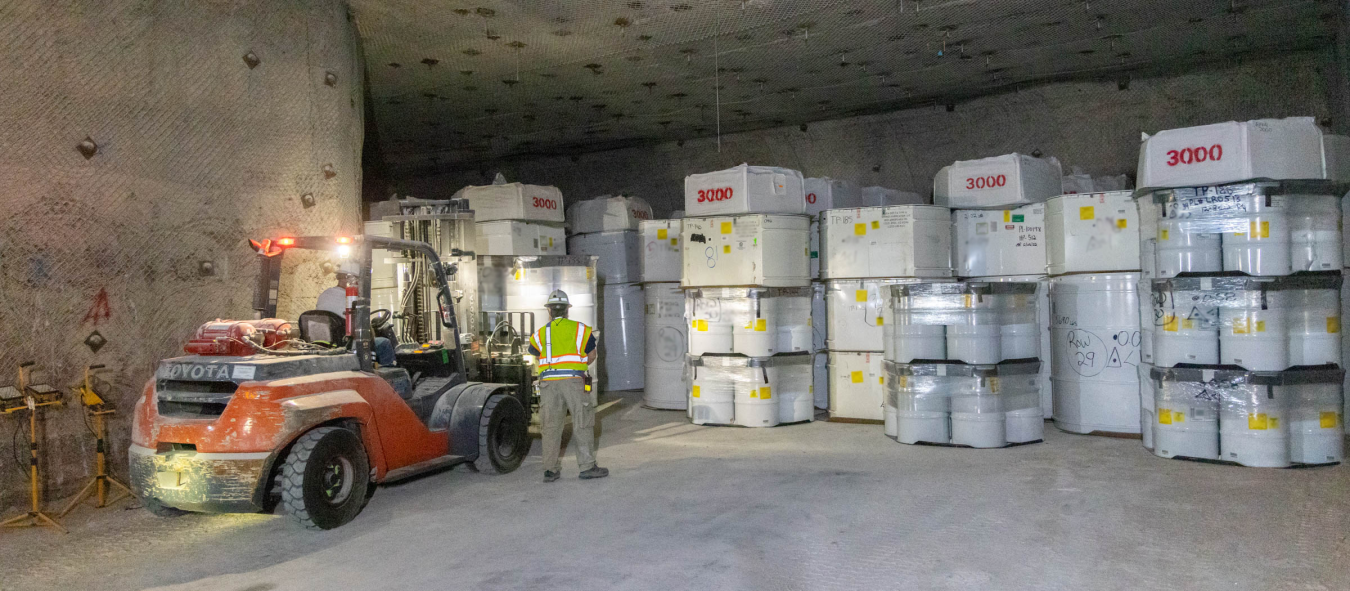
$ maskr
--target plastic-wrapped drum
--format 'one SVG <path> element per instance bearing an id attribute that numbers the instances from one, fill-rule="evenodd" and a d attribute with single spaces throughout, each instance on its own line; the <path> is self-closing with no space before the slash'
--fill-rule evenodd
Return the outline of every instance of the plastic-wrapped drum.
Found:
<path id="1" fill-rule="evenodd" d="M 1003 359 L 1037 358 L 1042 361 L 1037 383 L 1040 390 L 1040 405 L 1042 418 L 1047 419 L 1052 416 L 1053 410 L 1049 356 L 1051 350 L 1049 293 L 1050 289 L 1049 279 L 1042 275 L 1017 275 L 993 277 L 973 277 L 966 280 L 973 282 L 990 282 L 1035 283 L 1035 322 L 1031 323 L 1030 309 L 1016 301 L 1005 304 L 1006 315 L 1002 333 Z M 1031 339 L 1034 335 L 1034 346 Z"/>
<path id="2" fill-rule="evenodd" d="M 1139 273 L 1109 273 L 1059 276 L 1051 279 L 1051 356 L 1055 423 L 1062 430 L 1077 433 L 1107 432 L 1122 433 L 1139 433 L 1139 388 L 1136 367 L 1139 363 L 1140 329 L 1137 289 Z"/>
<path id="3" fill-rule="evenodd" d="M 885 361 L 888 406 L 894 406 L 896 439 L 902 443 L 931 442 L 982 448 L 1002 447 L 1011 443 L 1023 443 L 1042 440 L 1044 424 L 1039 407 L 1039 361 L 1021 361 L 987 365 L 972 365 L 957 363 L 935 363 L 905 364 Z"/>
<path id="4" fill-rule="evenodd" d="M 1154 382 L 1156 423 L 1153 427 L 1154 454 L 1163 458 L 1180 457 L 1200 459 L 1219 459 L 1219 435 L 1218 424 L 1219 396 L 1207 387 L 1206 383 L 1215 379 L 1213 370 L 1153 368 L 1150 375 Z"/>
<path id="5" fill-rule="evenodd" d="M 646 336 L 644 363 L 645 374 L 644 403 L 648 407 L 660 409 L 685 409 L 687 402 L 687 389 L 683 381 L 685 357 L 687 349 L 684 294 L 677 283 L 644 283 L 645 316 L 644 325 Z"/>
<path id="6" fill-rule="evenodd" d="M 811 288 L 693 288 L 686 291 L 686 313 L 690 320 L 689 352 L 694 355 L 735 353 L 753 357 L 765 357 L 780 353 L 807 352 L 811 339 Z"/>
<path id="7" fill-rule="evenodd" d="M 642 244 L 637 231 L 600 232 L 574 235 L 568 239 L 568 253 L 574 255 L 593 255 L 597 257 L 597 270 L 600 282 L 606 284 L 630 283 L 641 281 L 641 262 Z"/>
<path id="8" fill-rule="evenodd" d="M 548 321 L 548 314 L 544 306 L 548 296 L 554 289 L 560 289 L 567 293 L 572 306 L 569 310 L 569 318 L 593 327 L 597 327 L 596 304 L 598 288 L 595 276 L 595 258 L 590 256 L 556 255 L 535 256 L 479 256 L 477 260 L 479 287 L 483 311 L 532 312 L 536 329 Z M 529 334 L 528 327 L 518 327 L 519 331 Z"/>
<path id="9" fill-rule="evenodd" d="M 780 424 L 785 417 L 797 422 L 810 419 L 810 389 L 802 384 L 810 384 L 811 358 L 810 354 L 790 354 L 763 358 L 711 355 L 686 357 L 686 379 L 690 385 L 689 402 L 692 421 L 696 424 L 719 424 L 752 427 L 768 427 Z"/>

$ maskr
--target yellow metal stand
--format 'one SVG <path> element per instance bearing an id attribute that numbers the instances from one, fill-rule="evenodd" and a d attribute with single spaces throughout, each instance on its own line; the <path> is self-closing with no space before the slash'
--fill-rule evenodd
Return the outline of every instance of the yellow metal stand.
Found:
<path id="1" fill-rule="evenodd" d="M 38 467 L 39 451 L 37 429 L 37 417 L 39 408 L 47 406 L 58 406 L 62 404 L 61 393 L 45 385 L 30 385 L 29 380 L 35 362 L 27 362 L 19 365 L 17 389 L 23 396 L 24 404 L 4 408 L 4 414 L 12 414 L 27 409 L 29 413 L 30 431 L 30 483 L 31 511 L 0 523 L 0 527 L 34 527 L 43 526 L 56 528 L 66 534 L 67 530 L 55 519 L 41 510 L 41 484 Z"/>
<path id="2" fill-rule="evenodd" d="M 92 383 L 92 371 L 104 368 L 104 365 L 93 365 L 85 368 L 83 383 L 72 388 L 73 392 L 81 401 L 87 415 L 93 419 L 93 430 L 96 437 L 96 473 L 82 489 L 57 516 L 62 518 L 74 509 L 83 501 L 92 496 L 96 499 L 96 508 L 101 508 L 133 495 L 130 488 L 106 472 L 106 428 L 103 417 L 115 413 L 115 408 L 108 404 L 94 389 Z M 108 499 L 109 486 L 120 489 L 116 496 Z"/>

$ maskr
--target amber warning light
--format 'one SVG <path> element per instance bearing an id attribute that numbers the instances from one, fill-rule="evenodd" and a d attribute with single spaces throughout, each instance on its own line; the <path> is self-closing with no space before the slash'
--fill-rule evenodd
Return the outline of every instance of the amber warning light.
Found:
<path id="1" fill-rule="evenodd" d="M 250 239 L 248 244 L 259 254 L 268 257 L 272 257 L 282 254 L 287 247 L 293 246 L 295 242 L 295 238 L 280 238 L 274 242 L 269 239 L 264 239 L 260 241 Z"/>

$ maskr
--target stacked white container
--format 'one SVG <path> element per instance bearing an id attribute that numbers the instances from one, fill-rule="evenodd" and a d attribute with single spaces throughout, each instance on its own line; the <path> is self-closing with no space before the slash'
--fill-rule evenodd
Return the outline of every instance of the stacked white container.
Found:
<path id="1" fill-rule="evenodd" d="M 888 303 L 892 328 L 885 354 L 887 364 L 906 375 L 973 378 L 995 376 L 1005 364 L 1016 365 L 1018 375 L 1029 371 L 1025 384 L 1031 389 L 1012 398 L 997 398 L 998 381 L 959 382 L 959 388 L 993 388 L 977 402 L 947 390 L 924 396 L 951 401 L 948 411 L 963 414 L 950 416 L 931 414 L 942 409 L 891 395 L 886 401 L 887 434 L 905 443 L 920 441 L 990 447 L 1040 440 L 1044 417 L 1041 407 L 1040 365 L 1043 338 L 1040 319 L 1041 290 L 1038 283 L 1009 281 L 989 282 L 961 282 L 890 285 Z M 920 422 L 933 427 L 946 420 L 955 431 L 945 431 L 951 440 L 934 439 L 936 431 L 919 427 Z M 982 417 L 966 416 L 973 412 L 998 413 Z M 1009 421 L 1007 428 L 1016 434 L 1006 439 L 1004 419 Z M 903 385 L 891 388 L 891 394 L 907 391 Z M 958 382 L 940 381 L 947 387 L 958 387 Z M 961 405 L 967 402 L 977 405 L 968 409 Z M 908 431 L 917 427 L 923 435 Z"/>
<path id="2" fill-rule="evenodd" d="M 1050 419 L 1052 412 L 1049 353 L 1050 349 L 1049 281 L 1046 275 L 1045 205 L 1040 202 L 1011 209 L 995 210 L 957 210 L 952 212 L 954 261 L 957 274 L 964 281 L 987 282 L 1032 282 L 1037 284 L 1037 318 L 1034 326 L 1024 328 L 1036 331 L 1040 338 L 1039 358 L 1042 362 L 1038 384 L 1041 389 L 1040 402 L 1043 418 Z"/>
<path id="3" fill-rule="evenodd" d="M 813 403 L 810 253 L 802 176 L 796 170 L 742 165 L 730 170 L 687 176 L 685 184 L 685 218 L 680 221 L 677 245 L 682 253 L 680 284 L 685 291 L 685 324 L 688 347 L 685 363 L 688 415 L 695 424 L 765 427 L 813 420 Z"/>
<path id="4" fill-rule="evenodd" d="M 828 367 L 829 353 L 826 342 L 829 332 L 836 329 L 827 327 L 826 285 L 821 272 L 821 223 L 829 210 L 925 203 L 925 199 L 920 195 L 876 186 L 859 189 L 853 182 L 827 178 L 805 178 L 804 183 L 806 213 L 812 218 L 809 232 L 811 265 L 810 272 L 814 288 L 812 322 L 816 338 L 813 347 L 813 353 L 816 357 L 815 383 L 813 387 L 817 408 L 829 409 L 829 376 Z M 872 304 L 862 303 L 863 307 L 878 307 L 879 300 L 869 299 Z M 865 357 L 862 363 L 874 366 Z M 876 284 L 872 282 L 871 291 L 875 292 Z M 867 297 L 872 298 L 878 294 L 872 293 Z M 835 302 L 831 301 L 830 307 L 834 307 Z"/>
<path id="5" fill-rule="evenodd" d="M 886 378 L 882 368 L 889 322 L 885 303 L 886 289 L 893 284 L 950 279 L 952 275 L 951 256 L 950 211 L 945 208 L 927 205 L 893 205 L 832 209 L 821 212 L 822 277 L 826 283 L 824 294 L 827 321 L 826 346 L 830 414 L 832 421 L 894 423 L 887 420 L 884 391 Z"/>
<path id="6" fill-rule="evenodd" d="M 573 233 L 568 239 L 568 249 L 572 254 L 597 256 L 597 271 L 601 290 L 601 322 L 599 326 L 599 364 L 601 368 L 603 389 L 613 391 L 642 389 L 645 382 L 644 350 L 647 337 L 644 327 L 646 312 L 641 281 L 642 250 L 638 224 L 651 218 L 651 207 L 639 198 L 605 196 L 572 204 L 567 211 L 567 219 Z"/>
<path id="7" fill-rule="evenodd" d="M 1139 369 L 1141 358 L 1140 302 L 1139 219 L 1130 191 L 1061 195 L 1046 202 L 1048 271 L 1051 276 L 1051 376 L 1053 391 L 1053 418 L 1058 428 L 1073 433 L 1141 434 Z"/>
<path id="8" fill-rule="evenodd" d="M 1340 336 L 1343 254 L 1341 197 L 1347 189 L 1346 138 L 1324 134 L 1309 118 L 1224 123 L 1166 131 L 1145 139 L 1141 149 L 1137 205 L 1141 214 L 1156 219 L 1156 230 L 1141 243 L 1142 264 L 1156 271 L 1151 283 L 1151 387 L 1141 390 L 1141 398 L 1153 398 L 1152 451 L 1158 456 L 1225 461 L 1247 466 L 1272 467 L 1340 462 L 1344 432 L 1343 355 Z"/>
<path id="9" fill-rule="evenodd" d="M 1055 158 L 1039 158 L 1015 153 L 972 161 L 958 161 L 944 168 L 934 179 L 934 201 L 952 206 L 953 258 L 958 277 L 966 281 L 993 282 L 1033 282 L 1037 284 L 1037 316 L 1035 325 L 1023 327 L 1040 336 L 1039 357 L 1042 361 L 1039 375 L 1040 405 L 1044 419 L 1051 417 L 1052 403 L 1049 356 L 1050 350 L 1049 282 L 1046 275 L 1047 251 L 1046 200 L 1062 191 L 1062 170 Z"/>
<path id="10" fill-rule="evenodd" d="M 687 409 L 687 387 L 684 383 L 684 372 L 688 333 L 684 314 L 686 297 L 680 288 L 681 252 L 679 247 L 680 219 L 666 220 L 649 220 L 640 222 L 641 255 L 640 266 L 646 312 L 644 323 L 647 338 L 644 349 L 644 404 L 650 408 L 680 410 Z"/>
<path id="11" fill-rule="evenodd" d="M 563 198 L 556 187 L 509 183 L 508 184 L 465 187 L 456 195 L 467 199 L 475 214 L 476 254 L 517 256 L 566 254 L 565 240 Z"/>

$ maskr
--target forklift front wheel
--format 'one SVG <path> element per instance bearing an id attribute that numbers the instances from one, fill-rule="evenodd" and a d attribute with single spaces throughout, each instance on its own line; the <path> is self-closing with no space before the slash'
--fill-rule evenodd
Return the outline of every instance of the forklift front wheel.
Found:
<path id="1" fill-rule="evenodd" d="M 293 445 L 282 469 L 282 506 L 284 511 L 303 526 L 310 529 L 332 529 L 351 521 L 364 508 L 369 485 L 369 463 L 361 440 L 352 430 L 338 427 L 320 427 L 304 434 Z"/>
<path id="2" fill-rule="evenodd" d="M 480 472 L 503 474 L 511 472 L 518 468 L 529 451 L 530 443 L 528 432 L 529 419 L 519 401 L 512 396 L 500 393 L 491 395 L 484 405 L 480 419 L 479 454 L 473 465 Z"/>

